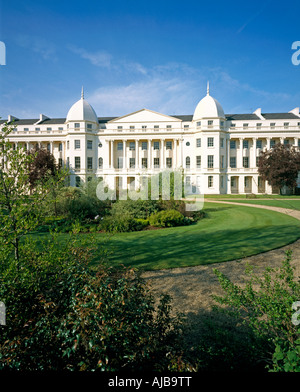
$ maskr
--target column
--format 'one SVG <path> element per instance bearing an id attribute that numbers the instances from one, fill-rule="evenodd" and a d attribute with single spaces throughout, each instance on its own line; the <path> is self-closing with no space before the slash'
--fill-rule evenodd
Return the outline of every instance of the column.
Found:
<path id="1" fill-rule="evenodd" d="M 270 142 L 271 138 L 269 137 L 267 138 L 266 139 L 266 149 L 269 150 L 270 150 Z"/>
<path id="2" fill-rule="evenodd" d="M 127 163 L 126 148 L 126 140 L 123 140 L 123 169 L 127 169 Z"/>
<path id="3" fill-rule="evenodd" d="M 183 139 L 181 138 L 179 142 L 179 166 L 182 167 L 183 167 Z"/>
<path id="4" fill-rule="evenodd" d="M 162 139 L 161 140 L 161 159 L 160 166 L 163 170 L 165 167 L 165 160 L 164 147 L 165 149 L 164 143 L 165 145 L 164 141 L 166 140 Z"/>
<path id="5" fill-rule="evenodd" d="M 256 166 L 256 145 L 257 137 L 256 137 L 252 139 L 252 144 L 253 142 L 252 149 L 252 165 L 250 161 L 250 167 L 255 168 Z"/>
<path id="6" fill-rule="evenodd" d="M 177 139 L 174 139 L 173 142 L 173 146 L 172 163 L 172 168 L 176 169 L 177 167 Z"/>
<path id="7" fill-rule="evenodd" d="M 136 159 L 135 168 L 138 169 L 140 168 L 139 159 L 139 140 L 138 138 L 135 142 L 135 148 L 136 154 L 135 152 Z"/>
<path id="8" fill-rule="evenodd" d="M 299 138 L 298 137 L 294 137 L 294 146 L 297 147 L 298 147 L 298 142 Z"/>
<path id="9" fill-rule="evenodd" d="M 111 164 L 110 166 L 112 170 L 114 167 L 114 158 L 113 154 L 114 156 L 113 152 L 114 142 L 115 141 L 111 140 L 111 147 L 110 145 L 111 149 Z"/>

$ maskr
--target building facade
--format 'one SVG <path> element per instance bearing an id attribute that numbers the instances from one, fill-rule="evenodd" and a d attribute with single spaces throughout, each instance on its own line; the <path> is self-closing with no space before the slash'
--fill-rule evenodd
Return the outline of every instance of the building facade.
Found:
<path id="1" fill-rule="evenodd" d="M 54 155 L 59 165 L 66 165 L 70 170 L 70 186 L 76 186 L 95 177 L 102 179 L 111 188 L 128 189 L 139 188 L 143 179 L 165 170 L 183 170 L 186 183 L 196 189 L 196 193 L 215 194 L 275 193 L 279 190 L 274 189 L 260 178 L 257 167 L 257 160 L 261 151 L 272 148 L 276 143 L 284 143 L 300 147 L 300 120 L 299 107 L 287 113 L 262 113 L 260 108 L 250 114 L 225 114 L 219 102 L 211 96 L 208 87 L 206 96 L 198 103 L 193 115 L 182 115 L 170 116 L 145 109 L 120 117 L 97 117 L 94 110 L 84 97 L 83 90 L 81 97 L 70 109 L 66 118 L 50 118 L 42 114 L 37 119 L 19 119 L 10 115 L 7 120 L 1 120 L 2 126 L 6 121 L 15 128 L 8 138 L 16 146 L 24 146 L 27 150 L 34 147 L 47 148 Z"/>

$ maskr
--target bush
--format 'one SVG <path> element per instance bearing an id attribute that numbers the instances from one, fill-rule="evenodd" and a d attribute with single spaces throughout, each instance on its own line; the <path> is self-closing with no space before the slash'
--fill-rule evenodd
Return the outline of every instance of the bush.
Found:
<path id="1" fill-rule="evenodd" d="M 164 210 L 150 216 L 149 221 L 150 225 L 154 226 L 155 227 L 169 227 L 185 225 L 192 223 L 190 219 L 183 216 L 179 211 L 173 210 Z"/>
<path id="2" fill-rule="evenodd" d="M 295 355 L 290 352 L 296 353 L 299 349 L 299 331 L 292 321 L 292 304 L 300 299 L 300 284 L 296 279 L 294 275 L 294 269 L 291 265 L 291 252 L 287 252 L 286 257 L 282 264 L 281 268 L 267 268 L 264 273 L 262 278 L 255 276 L 252 268 L 247 268 L 246 273 L 250 278 L 244 289 L 234 284 L 218 270 L 214 270 L 225 293 L 225 297 L 215 296 L 216 301 L 223 305 L 227 305 L 226 311 L 250 327 L 256 337 L 267 367 L 273 366 L 274 370 L 279 368 L 284 370 L 285 364 L 279 366 L 278 361 L 284 361 L 292 359 Z M 295 364 L 292 366 L 298 366 L 299 362 Z M 259 288 L 256 291 L 255 286 Z"/>
<path id="3" fill-rule="evenodd" d="M 103 219 L 101 224 L 100 225 L 101 229 L 108 233 L 127 232 L 137 231 L 141 230 L 145 227 L 146 227 L 148 221 L 147 220 L 139 219 L 134 219 L 132 216 L 128 215 L 121 216 L 119 215 L 115 215 L 111 216 L 107 216 Z"/>
<path id="4" fill-rule="evenodd" d="M 158 201 L 154 200 L 143 200 L 139 199 L 135 201 L 136 200 L 127 199 L 129 200 L 119 200 L 112 205 L 111 212 L 112 215 L 121 215 L 119 216 L 129 215 L 136 219 L 147 219 L 151 214 L 156 213 L 160 209 Z"/>
<path id="5" fill-rule="evenodd" d="M 146 284 L 134 270 L 123 267 L 111 268 L 100 262 L 95 270 L 90 269 L 90 262 L 95 256 L 93 244 L 73 239 L 73 235 L 67 243 L 58 242 L 55 236 L 48 241 L 37 246 L 31 242 L 22 247 L 20 262 L 16 263 L 13 259 L 0 266 L 0 297 L 6 306 L 6 326 L 1 326 L 0 343 L 0 369 L 5 370 L 36 371 L 59 370 L 106 370 L 110 371 L 125 370 L 167 370 L 170 365 L 174 368 L 174 358 L 180 358 L 183 321 L 179 316 L 171 316 L 170 297 L 163 295 L 156 306 L 154 298 Z"/>

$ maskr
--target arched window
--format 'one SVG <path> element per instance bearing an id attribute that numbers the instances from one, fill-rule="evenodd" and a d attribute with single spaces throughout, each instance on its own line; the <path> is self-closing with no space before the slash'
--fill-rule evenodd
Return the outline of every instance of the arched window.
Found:
<path id="1" fill-rule="evenodd" d="M 186 168 L 189 169 L 190 167 L 190 158 L 188 155 L 186 158 Z"/>
<path id="2" fill-rule="evenodd" d="M 103 159 L 101 156 L 98 160 L 98 165 L 99 169 L 103 169 Z"/>

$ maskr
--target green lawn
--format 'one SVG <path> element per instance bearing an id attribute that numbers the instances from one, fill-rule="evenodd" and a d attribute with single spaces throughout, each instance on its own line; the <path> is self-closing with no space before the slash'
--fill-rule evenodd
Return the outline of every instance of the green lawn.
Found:
<path id="1" fill-rule="evenodd" d="M 290 209 L 300 210 L 300 199 L 298 200 L 288 199 L 284 198 L 286 199 L 281 199 L 277 200 L 273 199 L 269 200 L 251 200 L 247 199 L 239 200 L 241 199 L 231 200 L 231 201 L 239 203 L 243 203 L 261 205 L 272 206 Z M 225 198 L 224 201 L 226 201 Z M 230 201 L 229 199 L 228 202 Z"/>
<path id="2" fill-rule="evenodd" d="M 204 208 L 208 216 L 194 225 L 174 228 L 128 233 L 122 233 L 112 236 L 106 245 L 111 252 L 110 263 L 115 264 L 123 264 L 146 270 L 191 266 L 228 261 L 263 252 L 283 246 L 300 238 L 300 221 L 286 215 L 271 211 L 242 206 L 222 205 L 207 201 Z M 108 235 L 98 234 L 95 236 L 100 247 Z"/>

